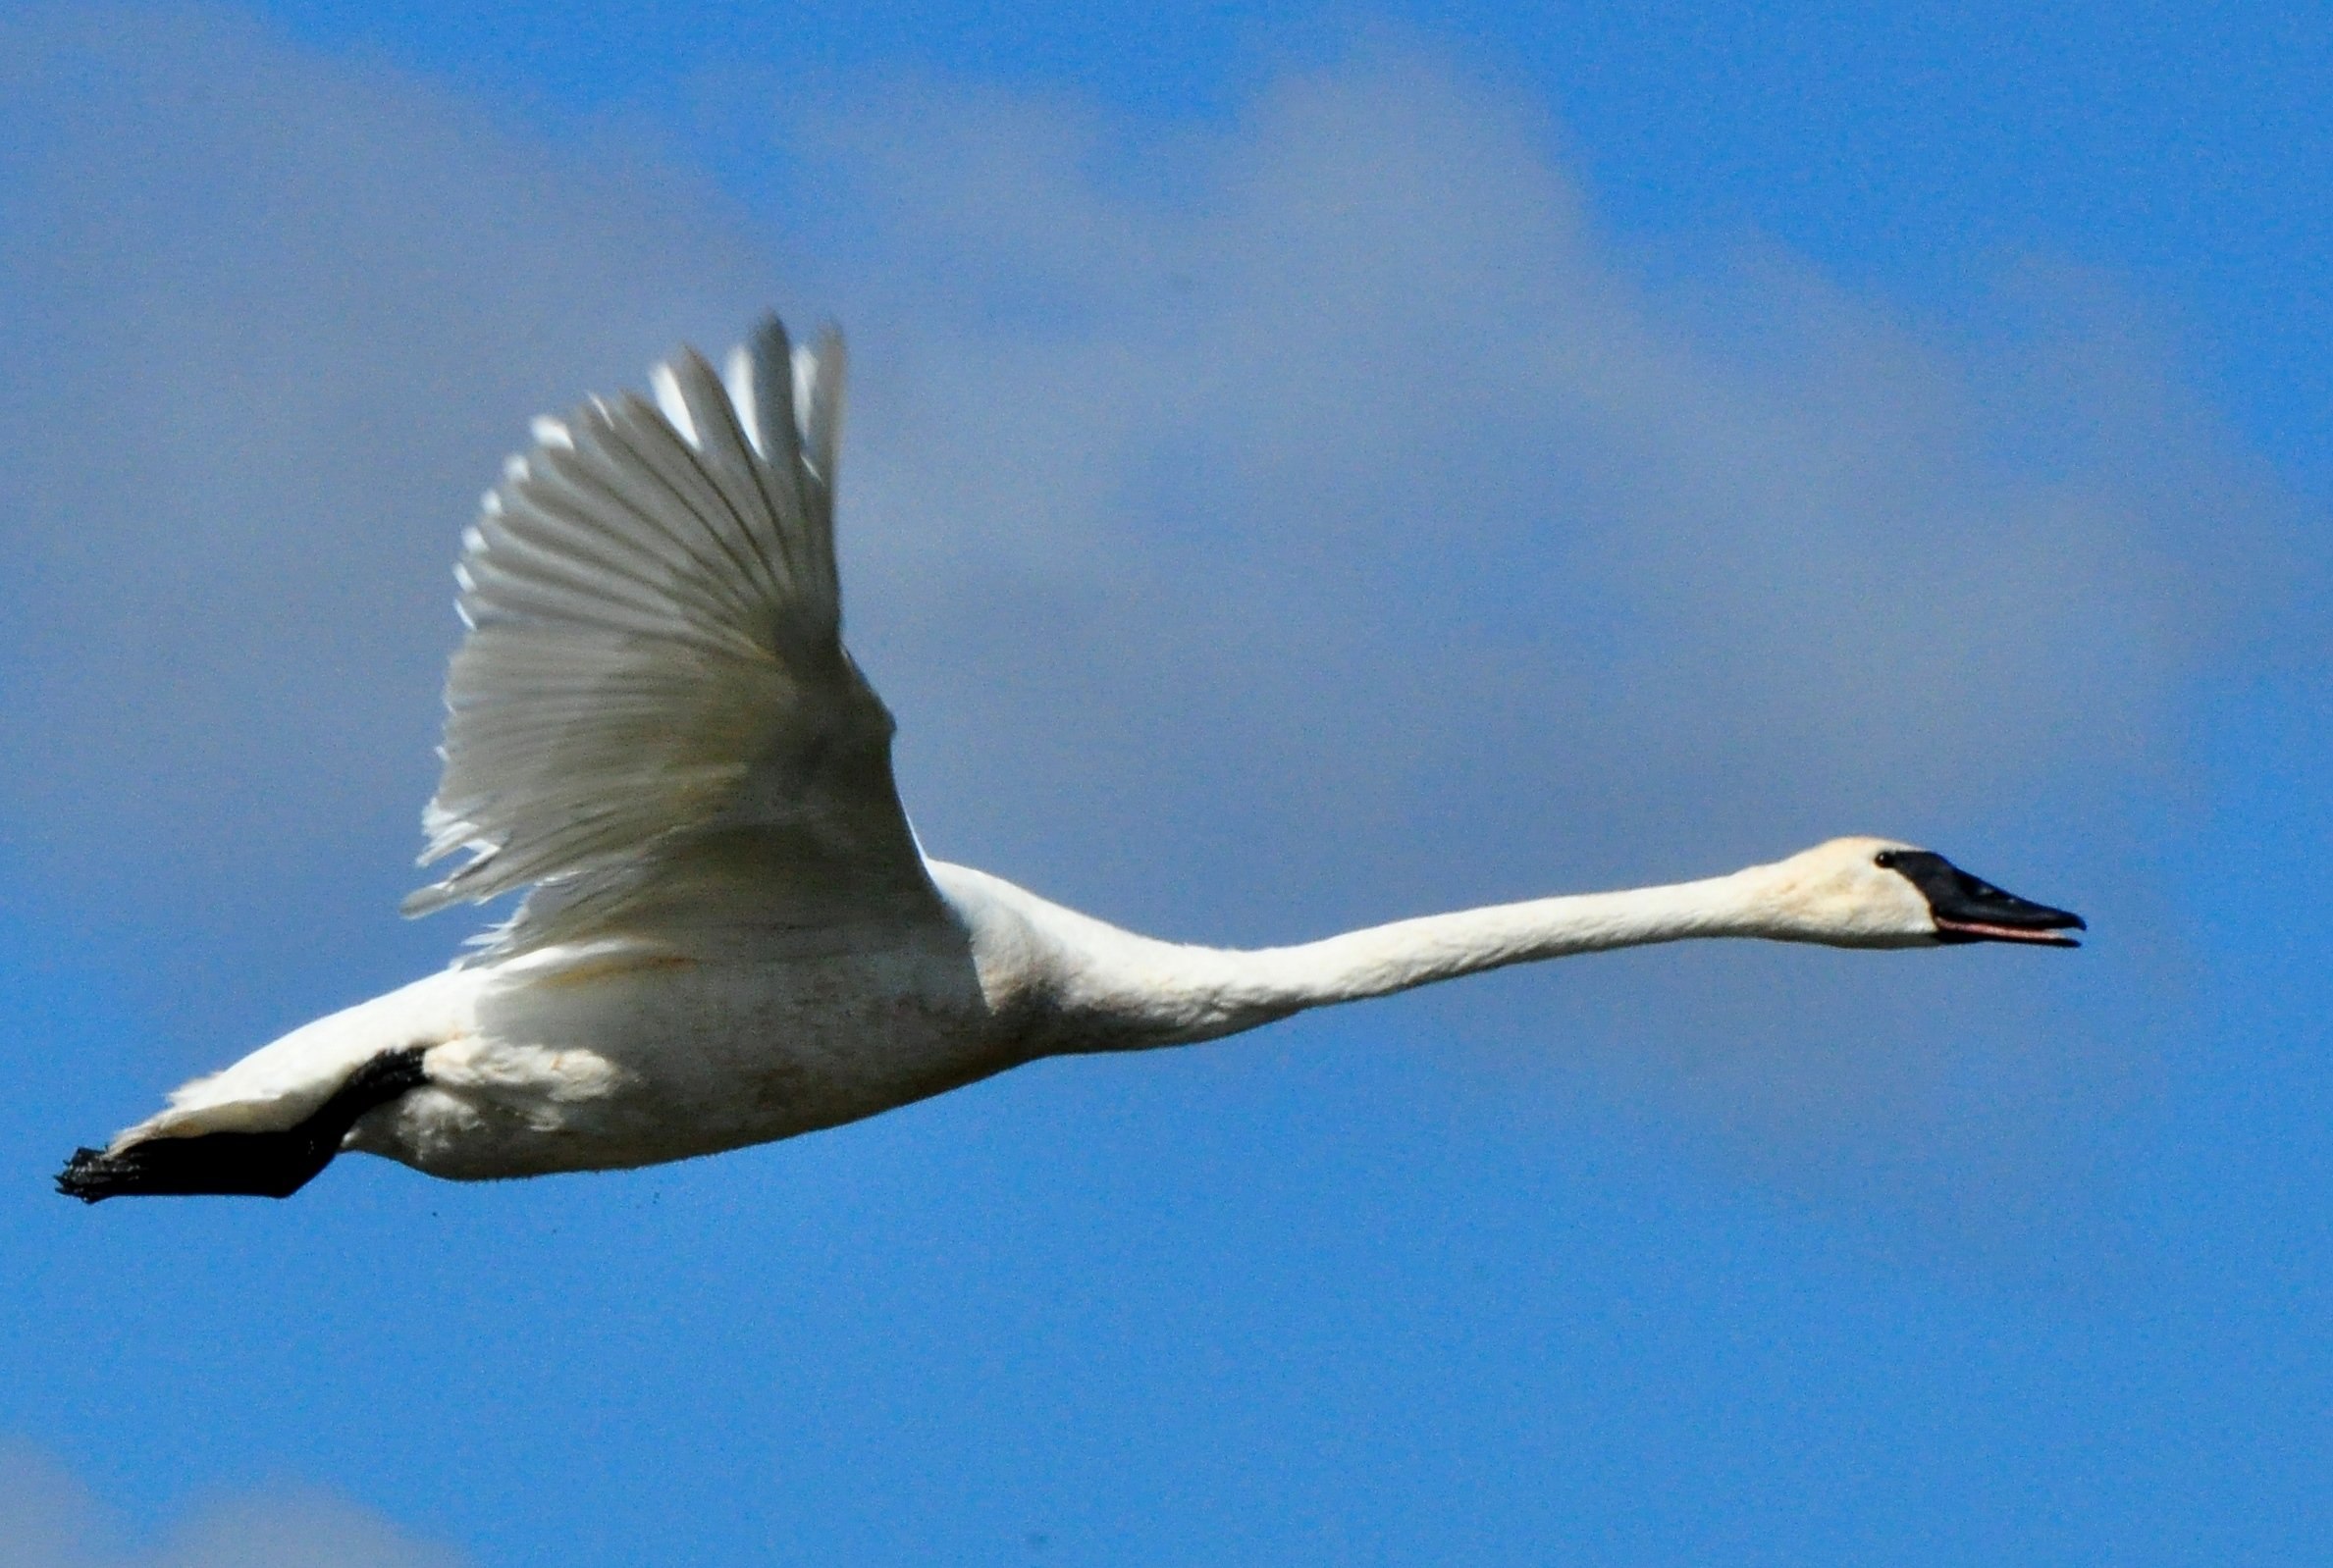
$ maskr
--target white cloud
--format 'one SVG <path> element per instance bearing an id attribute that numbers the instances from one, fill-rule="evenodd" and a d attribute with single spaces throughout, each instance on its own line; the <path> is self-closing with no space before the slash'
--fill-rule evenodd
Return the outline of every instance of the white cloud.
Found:
<path id="1" fill-rule="evenodd" d="M 341 1499 L 306 1488 L 219 1499 L 194 1509 L 154 1544 L 125 1545 L 125 1531 L 69 1473 L 27 1446 L 0 1442 L 0 1568 L 455 1568 L 464 1559 L 449 1548 L 416 1541 L 378 1516 Z"/>
<path id="2" fill-rule="evenodd" d="M 163 905 L 196 993 L 205 973 L 248 969 L 238 940 L 280 946 L 317 929 L 311 904 L 357 876 L 369 904 L 393 895 L 431 774 L 438 664 L 453 640 L 449 563 L 464 516 L 534 410 L 627 375 L 681 336 L 726 330 L 767 297 L 768 268 L 711 197 L 609 145 L 557 153 L 456 98 L 385 70 L 312 60 L 236 18 L 195 10 L 31 15 L 0 26 L 0 177 L 14 220 L 0 248 L 0 348 L 12 370 L 0 392 L 13 448 L 0 468 L 0 515 L 12 591 L 0 645 L 12 700 L 0 713 L 0 802 L 30 875 L 134 925 Z"/>
<path id="3" fill-rule="evenodd" d="M 897 361 L 898 404 L 866 398 L 854 478 L 859 539 L 881 587 L 859 581 L 861 618 L 901 639 L 909 681 L 964 655 L 966 579 L 1000 578 L 1061 606 L 1045 637 L 981 639 L 970 655 L 1054 669 L 1062 637 L 1079 641 L 1060 705 L 1083 720 L 1139 725 L 1132 753 L 1167 759 L 1145 805 L 1171 810 L 1195 766 L 1238 775 L 1249 796 L 1289 795 L 1272 840 L 1336 838 L 1337 805 L 1367 822 L 1468 816 L 1475 860 L 1572 859 L 1617 874 L 1636 835 L 1687 836 L 1679 861 L 1773 849 L 1841 821 L 1918 829 L 2062 789 L 2069 771 L 2127 770 L 2180 738 L 2182 685 L 2247 553 L 2259 549 L 2261 506 L 2191 419 L 2099 400 L 2162 365 L 2115 363 L 2125 344 L 2024 313 L 2025 343 L 1936 342 L 1775 257 L 1668 295 L 1632 278 L 1526 113 L 1414 59 L 1389 58 L 1280 83 L 1224 131 L 1116 148 L 1074 113 L 1024 104 L 909 102 L 854 117 L 832 157 L 868 196 L 848 278 L 871 359 Z M 2158 499 L 2163 457 L 2130 475 L 2115 460 L 2169 448 L 2178 499 Z M 2107 378 L 2078 392 L 2042 385 L 2061 360 Z M 1046 724 L 997 717 L 1016 750 Z M 1126 189 L 1128 163 L 1171 194 Z M 1224 792 L 1199 787 L 1192 804 L 1217 813 Z"/>

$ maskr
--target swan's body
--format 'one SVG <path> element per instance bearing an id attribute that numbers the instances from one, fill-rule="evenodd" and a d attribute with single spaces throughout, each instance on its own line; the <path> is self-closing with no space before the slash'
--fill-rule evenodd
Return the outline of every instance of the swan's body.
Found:
<path id="1" fill-rule="evenodd" d="M 473 858 L 407 903 L 413 913 L 532 885 L 521 911 L 465 963 L 303 1027 L 173 1095 L 168 1109 L 70 1163 L 59 1185 L 90 1201 L 126 1192 L 291 1192 L 345 1147 L 382 1154 L 441 1176 L 475 1178 L 636 1166 L 764 1142 L 866 1117 L 1046 1056 L 1216 1039 L 1298 1012 L 1516 963 L 1695 937 L 1754 937 L 1882 949 L 1986 939 L 2065 944 L 2077 917 L 2003 894 L 1910 845 L 1851 838 L 1704 882 L 1531 902 L 1406 920 L 1294 947 L 1241 953 L 1157 942 L 1074 913 L 984 873 L 925 859 L 897 800 L 889 767 L 890 717 L 841 647 L 831 527 L 841 377 L 839 341 L 795 353 L 772 320 L 732 359 L 725 385 L 693 353 L 658 370 L 659 407 L 634 397 L 537 425 L 538 445 L 489 497 L 459 572 L 468 637 L 451 668 L 445 778 L 425 816 L 431 859 L 466 847 Z"/>

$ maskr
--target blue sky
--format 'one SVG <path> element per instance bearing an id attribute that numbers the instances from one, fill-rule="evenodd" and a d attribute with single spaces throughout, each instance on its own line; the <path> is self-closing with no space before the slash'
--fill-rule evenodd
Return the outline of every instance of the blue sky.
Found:
<path id="1" fill-rule="evenodd" d="M 0 1565 L 766 1562 L 2290 1563 L 2331 1529 L 2333 1071 L 2326 1066 L 2328 282 L 2326 33 L 2307 9 L 1810 10 L 1354 8 L 1212 12 L 292 7 L 33 10 L 0 24 L 0 350 L 7 616 L 0 618 L 0 965 L 11 1095 L 0 1108 Z M 428 785 L 456 534 L 530 413 L 628 385 L 676 340 L 721 345 L 767 303 L 851 332 L 858 379 L 842 503 L 851 641 L 900 715 L 902 788 L 930 848 L 1162 935 L 1268 942 L 1437 907 L 1721 870 L 1846 830 L 1899 833 L 2093 919 L 2083 953 L 1660 950 L 1506 973 L 1181 1054 L 1046 1065 L 848 1129 L 680 1168 L 471 1188 L 352 1158 L 292 1202 L 69 1206 L 45 1190 L 57 1159 L 280 1030 L 445 961 L 463 923 L 395 919 Z"/>

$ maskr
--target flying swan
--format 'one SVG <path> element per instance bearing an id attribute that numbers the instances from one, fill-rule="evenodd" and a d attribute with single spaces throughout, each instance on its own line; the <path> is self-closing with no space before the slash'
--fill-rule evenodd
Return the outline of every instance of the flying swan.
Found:
<path id="1" fill-rule="evenodd" d="M 1874 949 L 1991 941 L 2072 946 L 2081 918 L 1999 891 L 1922 848 L 1856 836 L 1705 881 L 1476 908 L 1257 952 L 1179 945 L 1123 931 L 981 871 L 926 858 L 897 798 L 889 754 L 894 721 L 842 644 L 832 510 L 846 361 L 838 335 L 797 349 L 769 317 L 718 374 L 692 349 L 653 372 L 654 401 L 632 394 L 534 424 L 535 445 L 486 497 L 456 572 L 466 637 L 450 663 L 442 783 L 425 811 L 425 864 L 466 851 L 452 872 L 404 901 L 408 915 L 531 888 L 514 915 L 448 969 L 310 1023 L 171 1095 L 166 1109 L 64 1167 L 59 1190 L 93 1203 L 119 1194 L 292 1194 L 347 1148 L 458 1180 L 649 1165 L 778 1139 L 865 1118 L 1051 1055 L 1156 1048 L 1223 1037 L 1300 1012 L 1519 963 L 1687 938 L 1747 937 Z"/>

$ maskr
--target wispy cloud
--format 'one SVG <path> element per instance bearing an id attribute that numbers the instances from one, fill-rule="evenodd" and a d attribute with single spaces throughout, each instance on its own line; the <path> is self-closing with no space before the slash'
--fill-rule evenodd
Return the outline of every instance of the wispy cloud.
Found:
<path id="1" fill-rule="evenodd" d="M 1123 143 L 1047 105 L 913 97 L 837 130 L 829 156 L 866 198 L 836 240 L 873 358 L 896 352 L 902 408 L 868 397 L 855 477 L 860 545 L 877 571 L 942 549 L 957 566 L 910 611 L 915 626 L 939 624 L 973 573 L 1056 592 L 1089 626 L 1069 712 L 1141 715 L 1159 796 L 1182 795 L 1188 763 L 1228 767 L 1322 839 L 1348 790 L 1364 818 L 1470 818 L 1457 847 L 1505 865 L 1584 858 L 1602 874 L 1641 863 L 1647 835 L 1690 861 L 1765 848 L 1848 820 L 1914 830 L 2009 807 L 2024 815 L 2077 772 L 2121 783 L 2184 736 L 2183 688 L 2275 539 L 2273 497 L 2206 417 L 2150 394 L 2172 369 L 2102 291 L 2032 268 L 2005 280 L 1991 318 L 1931 333 L 1768 250 L 1663 289 L 1639 280 L 1525 112 L 1418 59 L 1396 56 L 1278 83 L 1229 129 Z M 1052 669 L 1060 631 L 981 640 Z M 910 632 L 912 669 L 934 669 L 942 648 Z M 889 629 L 891 589 L 861 616 Z"/>
<path id="2" fill-rule="evenodd" d="M 0 485 L 16 596 L 5 638 L 10 676 L 8 804 L 31 828 L 37 868 L 114 892 L 124 875 L 201 881 L 226 894 L 282 872 L 252 864 L 255 852 L 294 866 L 354 821 L 406 824 L 411 796 L 426 785 L 434 670 L 454 630 L 446 609 L 451 539 L 530 410 L 659 353 L 678 331 L 726 330 L 767 292 L 760 259 L 663 171 L 625 166 L 616 151 L 560 156 L 454 98 L 387 72 L 308 60 L 244 21 L 198 10 L 20 19 L 7 26 L 9 149 L 0 160 L 18 221 L 0 257 L 10 306 L 0 326 L 14 371 L 1 394 L 20 442 Z"/>
<path id="3" fill-rule="evenodd" d="M 126 1532 L 69 1473 L 27 1446 L 0 1442 L 0 1568 L 457 1568 L 464 1559 L 450 1548 L 419 1542 L 369 1511 L 310 1488 L 222 1498 L 195 1509 L 152 1544 L 126 1544 Z"/>

